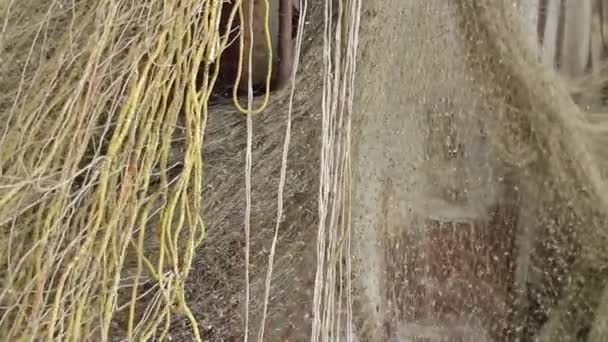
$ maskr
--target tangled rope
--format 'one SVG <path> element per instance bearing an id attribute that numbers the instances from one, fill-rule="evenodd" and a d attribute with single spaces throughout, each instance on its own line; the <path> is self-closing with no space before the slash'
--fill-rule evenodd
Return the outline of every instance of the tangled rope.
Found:
<path id="1" fill-rule="evenodd" d="M 202 151 L 209 99 L 218 76 L 219 56 L 228 43 L 228 35 L 221 35 L 220 18 L 224 1 L 142 1 L 103 0 L 93 3 L 75 1 L 68 7 L 61 1 L 51 1 L 44 12 L 30 12 L 33 22 L 19 23 L 24 14 L 39 3 L 5 1 L 0 4 L 4 20 L 0 46 L 8 58 L 24 63 L 17 78 L 4 69 L 3 86 L 10 90 L 0 104 L 0 116 L 4 125 L 0 139 L 0 277 L 0 339 L 7 340 L 18 338 L 54 340 L 107 340 L 120 335 L 129 340 L 165 339 L 174 314 L 185 315 L 189 320 L 196 340 L 201 341 L 197 323 L 187 305 L 183 289 L 196 249 L 204 239 L 205 230 L 201 214 L 203 164 Z M 241 5 L 239 1 L 230 11 L 229 28 Z M 9 48 L 18 44 L 31 46 L 30 50 Z M 53 35 L 53 46 L 48 45 L 48 35 Z M 122 333 L 116 326 L 126 327 Z"/>

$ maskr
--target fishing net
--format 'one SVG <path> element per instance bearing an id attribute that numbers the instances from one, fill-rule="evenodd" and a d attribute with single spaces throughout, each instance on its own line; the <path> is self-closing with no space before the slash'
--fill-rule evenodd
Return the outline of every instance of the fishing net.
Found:
<path id="1" fill-rule="evenodd" d="M 605 109 L 583 94 L 601 94 L 605 78 L 603 67 L 582 78 L 566 79 L 541 61 L 525 19 L 531 12 L 524 2 L 477 0 L 408 2 L 396 0 L 362 2 L 358 0 L 293 2 L 292 52 L 281 50 L 280 1 L 128 1 L 124 0 L 72 1 L 0 0 L 0 339 L 43 341 L 151 340 L 370 341 L 504 341 L 509 340 L 602 341 L 607 338 L 606 252 Z"/>
<path id="2" fill-rule="evenodd" d="M 537 46 L 533 2 L 491 1 L 466 1 L 450 4 L 438 1 L 409 4 L 392 2 L 369 5 L 369 17 L 362 21 L 362 37 L 374 36 L 373 42 L 363 39 L 357 77 L 356 119 L 359 132 L 353 140 L 353 228 L 357 295 L 355 315 L 361 340 L 484 341 L 557 341 L 602 340 L 606 338 L 604 310 L 605 258 L 605 197 L 604 108 L 600 101 L 603 83 L 600 71 L 582 79 L 565 78 L 543 62 Z"/>

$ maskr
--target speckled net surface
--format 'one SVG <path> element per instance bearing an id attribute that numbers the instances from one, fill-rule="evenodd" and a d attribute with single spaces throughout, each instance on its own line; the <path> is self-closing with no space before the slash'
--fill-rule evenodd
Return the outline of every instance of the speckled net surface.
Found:
<path id="1" fill-rule="evenodd" d="M 431 0 L 423 4 L 386 3 L 386 7 L 369 5 L 380 17 L 362 31 L 376 37 L 367 50 L 379 49 L 376 54 L 362 49 L 357 108 L 370 117 L 361 119 L 354 164 L 355 182 L 352 223 L 358 239 L 359 292 L 365 314 L 363 340 L 523 341 L 599 341 L 606 338 L 604 310 L 606 213 L 605 154 L 605 118 L 601 112 L 587 113 L 575 104 L 570 94 L 570 85 L 541 63 L 534 39 L 536 29 L 528 2 L 498 1 L 463 1 L 453 5 Z M 382 89 L 377 93 L 366 93 L 365 86 Z M 599 83 L 586 83 L 592 91 Z M 399 14 L 386 16 L 393 9 Z M 390 65 L 387 71 L 379 65 Z"/>

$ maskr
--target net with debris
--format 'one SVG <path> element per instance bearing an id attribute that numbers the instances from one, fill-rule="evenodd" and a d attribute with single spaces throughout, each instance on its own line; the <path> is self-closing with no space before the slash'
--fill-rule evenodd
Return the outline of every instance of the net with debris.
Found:
<path id="1" fill-rule="evenodd" d="M 597 0 L 532 1 L 272 0 L 62 1 L 0 0 L 0 340 L 23 341 L 202 341 L 608 341 L 607 241 L 606 126 L 604 96 L 608 2 Z"/>

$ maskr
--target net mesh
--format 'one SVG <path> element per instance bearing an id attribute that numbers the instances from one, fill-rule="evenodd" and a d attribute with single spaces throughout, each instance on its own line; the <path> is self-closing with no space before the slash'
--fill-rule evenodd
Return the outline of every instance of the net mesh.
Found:
<path id="1" fill-rule="evenodd" d="M 468 0 L 456 2 L 270 0 L 134 1 L 121 0 L 73 1 L 0 0 L 0 340 L 119 340 L 402 341 L 607 340 L 606 275 L 606 117 L 602 99 L 606 73 L 603 63 L 604 1 L 586 1 L 580 6 L 551 6 L 551 2 Z M 292 60 L 282 60 L 280 12 L 293 5 Z M 550 15 L 556 7 L 563 12 L 560 20 Z M 534 37 L 541 31 L 542 50 Z"/>

